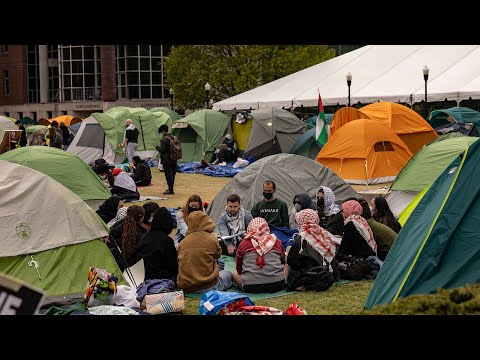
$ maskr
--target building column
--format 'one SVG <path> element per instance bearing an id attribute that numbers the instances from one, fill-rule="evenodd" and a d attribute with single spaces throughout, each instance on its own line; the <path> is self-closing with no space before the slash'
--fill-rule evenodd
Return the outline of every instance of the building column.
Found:
<path id="1" fill-rule="evenodd" d="M 113 101 L 117 100 L 116 87 L 116 64 L 115 59 L 116 45 L 100 45 L 101 67 L 101 97 L 103 101 Z"/>
<path id="2" fill-rule="evenodd" d="M 40 86 L 40 103 L 48 103 L 49 84 L 48 67 L 48 45 L 39 45 L 39 64 Z"/>

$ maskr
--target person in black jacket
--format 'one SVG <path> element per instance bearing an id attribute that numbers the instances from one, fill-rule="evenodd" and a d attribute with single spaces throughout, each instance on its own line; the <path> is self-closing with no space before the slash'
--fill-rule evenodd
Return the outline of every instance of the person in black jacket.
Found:
<path id="1" fill-rule="evenodd" d="M 17 119 L 16 123 L 15 123 L 22 132 L 22 134 L 20 138 L 19 145 L 21 147 L 23 147 L 27 145 L 26 129 L 25 128 L 19 119 L 18 121 Z"/>
<path id="2" fill-rule="evenodd" d="M 173 228 L 173 220 L 170 213 L 165 207 L 160 207 L 154 214 L 150 230 L 143 235 L 135 250 L 134 255 L 127 260 L 129 266 L 133 265 L 141 259 L 144 261 L 145 273 L 145 280 L 152 279 L 169 279 L 176 282 L 178 272 L 177 253 L 173 240 L 169 235 Z"/>
<path id="3" fill-rule="evenodd" d="M 117 214 L 118 209 L 123 206 L 123 200 L 117 195 L 112 195 L 111 197 L 106 200 L 105 201 L 99 208 L 96 212 L 101 218 L 105 223 L 107 223 L 111 221 Z"/>
<path id="4" fill-rule="evenodd" d="M 62 132 L 63 140 L 63 150 L 65 150 L 67 149 L 69 144 L 70 144 L 70 139 L 71 137 L 70 132 L 68 128 L 63 121 L 60 124 L 60 128 Z"/>
<path id="5" fill-rule="evenodd" d="M 164 134 L 160 142 L 160 150 L 159 148 L 161 164 L 163 165 L 163 169 L 165 174 L 166 181 L 168 185 L 168 189 L 162 194 L 174 194 L 174 184 L 177 167 L 177 161 L 171 159 L 170 155 L 171 139 L 171 135 L 168 131 L 168 125 L 164 124 L 159 127 L 159 133 Z"/>
<path id="6" fill-rule="evenodd" d="M 363 213 L 363 209 L 359 202 L 354 200 L 350 200 L 342 203 L 343 214 L 345 221 L 345 226 L 342 241 L 337 253 L 338 253 L 339 262 L 350 255 L 354 257 L 365 259 L 371 256 L 377 256 L 377 245 L 374 238 L 372 230 L 366 221 L 361 215 Z"/>
<path id="7" fill-rule="evenodd" d="M 141 160 L 139 156 L 134 156 L 132 159 L 134 167 L 133 174 L 131 175 L 137 186 L 149 186 L 152 178 L 151 171 L 150 167 L 148 165 L 145 161 Z"/>

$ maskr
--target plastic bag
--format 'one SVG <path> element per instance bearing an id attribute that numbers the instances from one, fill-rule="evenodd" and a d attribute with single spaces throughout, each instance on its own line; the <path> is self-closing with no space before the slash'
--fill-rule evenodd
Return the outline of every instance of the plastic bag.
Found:
<path id="1" fill-rule="evenodd" d="M 307 313 L 302 309 L 294 302 L 285 310 L 284 315 L 306 315 Z"/>
<path id="2" fill-rule="evenodd" d="M 228 304 L 236 300 L 244 298 L 247 305 L 255 305 L 245 294 L 241 294 L 236 292 L 228 292 L 212 290 L 203 294 L 201 301 L 200 300 L 199 313 L 201 315 L 215 315 L 217 312 Z"/>
<path id="3" fill-rule="evenodd" d="M 107 272 L 105 269 L 90 267 L 88 277 L 88 283 L 83 302 L 88 307 L 103 305 L 114 305 L 114 299 L 117 289 L 117 284 L 118 278 Z"/>

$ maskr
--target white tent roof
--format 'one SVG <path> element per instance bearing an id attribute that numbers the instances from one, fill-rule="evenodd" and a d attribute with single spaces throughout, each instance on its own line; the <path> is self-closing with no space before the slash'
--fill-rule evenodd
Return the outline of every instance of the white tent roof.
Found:
<path id="1" fill-rule="evenodd" d="M 442 101 L 446 99 L 459 101 L 471 98 L 480 100 L 480 45 L 368 45 L 251 90 L 216 103 L 212 106 L 216 110 L 225 110 L 270 107 L 282 107 L 317 106 L 319 90 L 324 105 L 346 104 L 348 100 L 348 89 L 345 76 L 349 71 L 352 75 L 351 92 L 351 103 L 371 103 L 379 101 L 414 103 L 424 100 L 425 86 L 423 71 L 424 65 L 430 69 L 427 90 L 427 101 Z"/>

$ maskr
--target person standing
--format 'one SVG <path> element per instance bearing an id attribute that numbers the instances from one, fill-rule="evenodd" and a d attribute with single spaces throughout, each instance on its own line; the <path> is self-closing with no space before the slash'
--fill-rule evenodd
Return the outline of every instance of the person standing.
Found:
<path id="1" fill-rule="evenodd" d="M 63 121 L 60 124 L 60 128 L 62 132 L 63 140 L 63 150 L 65 150 L 67 149 L 69 144 L 70 144 L 70 132 L 68 128 Z"/>
<path id="2" fill-rule="evenodd" d="M 22 134 L 20 138 L 19 145 L 21 147 L 23 147 L 27 145 L 26 129 L 25 128 L 19 119 L 18 121 L 17 119 L 16 123 L 15 123 L 22 132 Z"/>
<path id="3" fill-rule="evenodd" d="M 159 127 L 159 133 L 164 134 L 160 142 L 160 150 L 159 148 L 161 164 L 163 165 L 163 168 L 168 188 L 163 194 L 174 194 L 174 185 L 175 177 L 177 169 L 177 160 L 173 160 L 170 155 L 171 153 L 172 139 L 173 141 L 172 135 L 168 131 L 168 125 L 164 124 Z"/>
<path id="4" fill-rule="evenodd" d="M 251 212 L 252 218 L 259 217 L 264 218 L 268 224 L 277 227 L 289 227 L 289 223 L 288 208 L 286 203 L 275 196 L 276 188 L 274 181 L 268 179 L 263 185 L 263 193 L 264 199 L 255 204 Z"/>
<path id="5" fill-rule="evenodd" d="M 126 155 L 128 159 L 129 164 L 132 164 L 132 160 L 135 154 L 138 143 L 138 138 L 139 132 L 133 123 L 131 119 L 126 119 L 125 124 L 126 128 L 123 141 L 120 145 L 122 148 L 126 146 Z"/>

